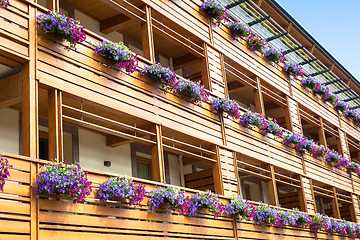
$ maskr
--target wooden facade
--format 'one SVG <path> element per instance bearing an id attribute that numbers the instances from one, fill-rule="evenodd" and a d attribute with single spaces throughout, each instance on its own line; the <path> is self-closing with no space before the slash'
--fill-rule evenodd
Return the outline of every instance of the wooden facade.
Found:
<path id="1" fill-rule="evenodd" d="M 39 167 L 52 159 L 65 160 L 64 134 L 74 128 L 87 129 L 104 135 L 108 145 L 139 144 L 148 148 L 151 156 L 149 160 L 151 181 L 134 177 L 136 181 L 144 183 L 149 190 L 167 182 L 167 153 L 181 155 L 185 164 L 206 166 L 203 170 L 184 175 L 183 186 L 188 194 L 194 194 L 196 190 L 210 189 L 221 195 L 221 201 L 227 203 L 232 195 L 245 195 L 248 184 L 258 184 L 269 189 L 269 205 L 291 209 L 295 207 L 310 214 L 322 211 L 332 217 L 360 223 L 360 177 L 335 168 L 307 154 L 301 154 L 272 136 L 241 126 L 238 121 L 219 115 L 212 110 L 209 103 L 198 106 L 191 103 L 179 93 L 166 93 L 152 80 L 137 72 L 129 75 L 114 65 L 112 61 L 94 53 L 92 44 L 107 38 L 86 28 L 87 40 L 77 46 L 77 51 L 63 49 L 66 43 L 60 38 L 37 29 L 36 17 L 50 9 L 69 9 L 69 5 L 98 20 L 102 34 L 120 31 L 141 43 L 140 67 L 155 62 L 168 46 L 173 61 L 172 67 L 188 64 L 197 69 L 192 78 L 199 80 L 210 90 L 212 96 L 227 97 L 245 87 L 258 113 L 279 115 L 278 123 L 289 131 L 316 135 L 321 143 L 336 149 L 343 155 L 360 161 L 360 128 L 339 114 L 335 109 L 304 89 L 284 72 L 270 64 L 259 53 L 250 51 L 243 43 L 235 40 L 226 25 L 217 26 L 200 8 L 201 0 L 107 0 L 69 1 L 47 0 L 45 5 L 35 0 L 10 0 L 10 6 L 5 10 L 0 10 L 0 64 L 19 71 L 0 80 L 1 87 L 0 107 L 16 109 L 21 112 L 20 154 L 7 153 L 0 149 L 12 165 L 11 176 L 0 196 L 0 239 L 125 239 L 264 239 L 349 239 L 335 234 L 320 234 L 297 228 L 277 228 L 223 215 L 217 219 L 205 212 L 193 217 L 180 216 L 167 210 L 150 211 L 147 206 L 134 210 L 120 203 L 100 203 L 93 192 L 84 204 L 74 204 L 62 199 L 37 199 L 32 189 Z M 109 173 L 94 169 L 87 169 L 94 188 L 111 176 L 118 176 L 122 173 Z M 48 158 L 41 160 L 41 144 L 39 140 L 45 133 L 48 143 Z M 331 208 L 318 209 L 317 199 Z M 47 133 L 41 125 L 42 119 L 47 119 Z M 79 155 L 73 148 L 72 157 L 75 163 Z M 338 75 L 345 75 L 335 66 Z M 265 0 L 259 4 L 270 7 Z M 355 90 L 357 84 L 351 83 Z"/>

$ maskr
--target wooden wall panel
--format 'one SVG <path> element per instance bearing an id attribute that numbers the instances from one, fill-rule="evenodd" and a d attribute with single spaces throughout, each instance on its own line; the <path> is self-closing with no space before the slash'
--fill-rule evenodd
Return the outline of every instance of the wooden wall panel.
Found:
<path id="1" fill-rule="evenodd" d="M 210 83 L 211 88 L 213 94 L 221 98 L 225 97 L 225 84 L 223 76 L 223 69 L 221 57 L 220 53 L 208 45 L 206 48 L 207 50 L 207 61 L 209 65 Z"/>
<path id="2" fill-rule="evenodd" d="M 220 148 L 219 151 L 220 160 L 223 183 L 224 195 L 228 197 L 237 196 L 239 192 L 238 180 L 237 173 L 237 167 L 235 164 L 233 152 L 226 149 Z"/>
<path id="3" fill-rule="evenodd" d="M 341 122 L 341 126 L 342 130 L 346 132 L 348 134 L 354 138 L 358 139 L 359 137 L 360 131 L 360 127 L 354 125 L 351 121 L 346 118 L 342 117 L 340 121 Z"/>
<path id="4" fill-rule="evenodd" d="M 345 132 L 340 129 L 339 130 L 339 139 L 341 151 L 341 153 L 345 158 L 350 159 L 351 159 L 351 158 L 348 146 L 346 137 L 344 133 Z"/>
<path id="5" fill-rule="evenodd" d="M 314 158 L 309 155 L 305 155 L 305 165 L 307 176 L 308 177 L 335 187 L 341 189 L 348 191 L 348 192 L 352 192 L 352 187 L 351 180 L 345 171 L 340 170 L 333 167 L 328 164 L 325 164 L 322 160 Z"/>
<path id="6" fill-rule="evenodd" d="M 293 98 L 289 97 L 287 99 L 289 119 L 291 124 L 291 131 L 297 133 L 302 133 L 302 126 L 299 113 L 299 108 L 297 103 Z"/>
<path id="7" fill-rule="evenodd" d="M 314 214 L 315 212 L 315 199 L 313 198 L 313 194 L 311 184 L 309 178 L 305 177 L 301 177 L 301 182 L 304 193 L 303 194 L 305 199 L 306 207 L 306 211 L 310 214 Z"/>

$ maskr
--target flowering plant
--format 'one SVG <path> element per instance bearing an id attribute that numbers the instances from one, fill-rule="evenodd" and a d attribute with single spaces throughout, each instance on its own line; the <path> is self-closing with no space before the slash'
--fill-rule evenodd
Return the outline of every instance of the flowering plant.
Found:
<path id="1" fill-rule="evenodd" d="M 250 31 L 246 38 L 247 45 L 249 49 L 253 50 L 257 50 L 259 51 L 261 50 L 265 47 L 266 43 L 264 39 L 259 35 Z"/>
<path id="2" fill-rule="evenodd" d="M 49 11 L 48 14 L 38 15 L 38 27 L 42 29 L 47 33 L 51 33 L 56 34 L 66 40 L 69 44 L 69 46 L 66 46 L 66 49 L 72 49 L 76 50 L 76 44 L 85 41 L 86 37 L 85 30 L 84 32 L 84 27 L 80 25 L 80 22 L 73 19 L 55 11 Z"/>
<path id="3" fill-rule="evenodd" d="M 9 0 L 0 0 L 0 9 L 3 8 L 1 9 L 6 9 L 7 8 L 9 4 Z"/>
<path id="4" fill-rule="evenodd" d="M 233 196 L 228 204 L 226 204 L 225 209 L 226 210 L 224 210 L 227 215 L 234 214 L 238 214 L 240 215 L 242 219 L 246 219 L 249 220 L 252 216 L 253 218 L 254 214 L 255 206 L 249 203 L 241 197 L 240 196 L 236 198 L 236 197 Z"/>
<path id="5" fill-rule="evenodd" d="M 322 145 L 320 145 L 316 144 L 313 148 L 311 153 L 310 154 L 315 157 L 322 157 L 326 156 L 327 152 L 328 154 L 329 149 Z"/>
<path id="6" fill-rule="evenodd" d="M 113 177 L 113 178 L 106 180 L 104 183 L 100 184 L 98 192 L 97 197 L 101 199 L 102 202 L 106 202 L 107 200 L 117 198 L 128 199 L 130 204 L 134 206 L 134 207 L 139 206 L 141 207 L 141 203 L 146 193 L 145 188 L 143 184 L 135 184 L 131 179 L 123 177 Z"/>
<path id="7" fill-rule="evenodd" d="M 95 47 L 95 53 L 100 54 L 115 61 L 117 65 L 121 68 L 124 68 L 126 72 L 131 73 L 135 72 L 138 62 L 137 58 L 137 54 L 132 53 L 124 44 L 120 42 L 118 43 L 113 43 L 105 40 L 103 41 L 98 43 L 94 45 Z"/>
<path id="8" fill-rule="evenodd" d="M 6 157 L 3 157 L 1 154 L 0 163 L 0 177 L 1 175 L 0 184 L 0 190 L 3 192 L 6 179 L 9 177 L 10 177 L 9 168 L 12 168 L 13 166 L 9 164 L 9 163 Z"/>
<path id="9" fill-rule="evenodd" d="M 351 162 L 349 166 L 349 170 L 352 172 L 354 172 L 358 174 L 359 176 L 360 174 L 360 166 L 359 164 L 355 162 Z"/>
<path id="10" fill-rule="evenodd" d="M 188 213 L 189 209 L 189 198 L 185 198 L 184 192 L 181 191 L 177 188 L 170 186 L 166 186 L 168 187 L 158 187 L 150 192 L 150 199 L 148 203 L 151 207 L 154 212 L 155 208 L 159 208 L 161 204 L 166 203 L 167 203 L 171 206 L 169 208 L 174 211 L 177 211 L 179 214 L 184 215 Z"/>
<path id="11" fill-rule="evenodd" d="M 82 168 L 78 165 L 73 164 L 69 165 L 63 162 L 60 163 L 48 164 L 41 168 L 41 172 L 37 174 L 36 184 L 34 185 L 35 189 L 36 197 L 39 197 L 39 195 L 50 194 L 64 194 L 66 198 L 73 200 L 73 203 L 80 202 L 84 202 L 86 196 L 90 195 L 92 190 L 91 186 L 92 182 L 87 180 L 87 176 L 88 172 L 81 169 Z"/>
<path id="12" fill-rule="evenodd" d="M 190 80 L 186 79 L 180 78 L 178 82 L 178 84 L 175 91 L 180 92 L 185 95 L 189 97 L 190 97 L 192 103 L 196 104 L 201 105 L 201 102 L 207 102 L 209 97 L 209 92 L 199 83 L 201 82 L 194 82 Z"/>
<path id="13" fill-rule="evenodd" d="M 347 111 L 349 109 L 349 105 L 345 102 L 341 101 L 338 101 L 334 106 L 337 110 L 343 113 Z"/>
<path id="14" fill-rule="evenodd" d="M 177 88 L 178 86 L 178 82 L 176 77 L 176 73 L 171 70 L 171 69 L 167 67 L 168 68 L 162 67 L 160 63 L 156 63 L 149 66 L 145 66 L 140 72 L 142 75 L 146 75 L 150 77 L 150 78 L 154 80 L 162 83 L 162 87 L 167 91 L 171 91 Z"/>
<path id="15" fill-rule="evenodd" d="M 330 220 L 329 217 L 318 213 L 317 214 L 311 217 L 311 220 L 309 224 L 310 230 L 317 232 L 322 230 L 324 231 L 328 231 L 331 227 L 332 225 Z"/>
<path id="16" fill-rule="evenodd" d="M 302 68 L 301 66 L 295 63 L 291 63 L 287 61 L 285 61 L 285 64 L 283 68 L 284 70 L 295 77 L 302 76 L 300 77 L 304 77 L 304 72 L 303 74 Z"/>
<path id="17" fill-rule="evenodd" d="M 334 105 L 339 101 L 337 96 L 331 92 L 330 91 L 328 87 L 326 93 L 324 93 L 323 97 L 325 101 L 329 102 L 333 105 Z"/>
<path id="18" fill-rule="evenodd" d="M 298 133 L 291 133 L 293 132 L 286 134 L 285 135 L 283 139 L 283 144 L 293 143 L 295 147 L 294 148 L 298 151 L 304 151 L 305 144 L 307 139 L 302 135 Z"/>
<path id="19" fill-rule="evenodd" d="M 310 77 L 304 78 L 301 80 L 301 84 L 302 86 L 307 87 L 313 90 L 315 93 L 319 93 L 318 90 L 320 90 L 321 86 L 322 86 L 320 82 L 318 82 L 314 77 L 308 76 Z"/>
<path id="20" fill-rule="evenodd" d="M 210 102 L 212 109 L 216 112 L 223 113 L 227 113 L 227 115 L 232 117 L 235 119 L 239 119 L 240 117 L 239 107 L 237 103 L 234 101 L 230 99 L 224 98 L 212 98 Z"/>
<path id="21" fill-rule="evenodd" d="M 263 55 L 275 63 L 281 63 L 285 61 L 286 60 L 285 56 L 282 52 L 281 50 L 274 48 L 273 49 L 270 45 L 266 45 Z"/>
<path id="22" fill-rule="evenodd" d="M 328 163 L 332 163 L 336 166 L 337 166 L 341 163 L 342 157 L 339 153 L 333 150 L 329 150 L 324 159 L 325 162 Z"/>
<path id="23" fill-rule="evenodd" d="M 278 210 L 275 209 L 265 205 L 261 203 L 260 205 L 256 207 L 254 217 L 255 222 L 259 225 L 259 224 L 263 222 L 266 223 L 273 225 L 277 225 L 277 221 L 278 223 L 280 220 L 279 214 Z"/>
<path id="24" fill-rule="evenodd" d="M 291 225 L 293 226 L 297 226 L 303 228 L 307 227 L 309 224 L 311 220 L 311 218 L 307 213 L 298 211 L 296 208 L 295 211 L 292 213 L 294 218 L 296 221 L 296 225 Z"/>
<path id="25" fill-rule="evenodd" d="M 222 20 L 229 21 L 230 17 L 228 13 L 227 14 L 227 9 L 224 7 L 218 2 L 214 0 L 205 0 L 201 6 L 199 7 L 204 10 L 213 18 L 217 20 L 217 24 L 220 25 L 220 23 Z"/>
<path id="26" fill-rule="evenodd" d="M 225 210 L 225 205 L 224 205 L 219 201 L 218 194 L 215 194 L 207 190 L 208 191 L 202 192 L 197 192 L 196 195 L 192 195 L 190 198 L 191 203 L 190 205 L 189 212 L 189 216 L 193 216 L 196 215 L 199 208 L 206 208 L 209 212 L 214 214 L 216 218 L 217 217 L 220 216 Z"/>
<path id="27" fill-rule="evenodd" d="M 234 21 L 230 22 L 227 25 L 231 31 L 235 36 L 237 38 L 243 37 L 247 37 L 249 35 L 250 31 L 249 27 L 244 23 L 240 21 L 232 22 Z"/>
<path id="28" fill-rule="evenodd" d="M 252 126 L 256 126 L 260 131 L 260 132 L 264 133 L 265 132 L 267 123 L 266 124 L 265 116 L 261 114 L 252 112 L 249 110 L 245 112 L 245 113 L 241 115 L 240 120 L 240 124 L 243 125 L 250 125 L 249 128 L 252 128 Z"/>
<path id="29" fill-rule="evenodd" d="M 352 119 L 353 120 L 355 124 L 360 124 L 360 113 L 358 111 L 354 110 L 352 110 L 348 109 L 345 113 L 345 116 Z"/>

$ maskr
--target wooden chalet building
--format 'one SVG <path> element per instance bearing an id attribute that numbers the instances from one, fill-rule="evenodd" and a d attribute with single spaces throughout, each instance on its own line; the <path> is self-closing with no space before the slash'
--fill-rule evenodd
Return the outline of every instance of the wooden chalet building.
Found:
<path id="1" fill-rule="evenodd" d="M 199 190 L 210 190 L 220 195 L 220 200 L 225 204 L 234 196 L 240 196 L 255 204 L 264 203 L 280 209 L 298 209 L 311 215 L 319 213 L 335 218 L 360 223 L 360 176 L 329 164 L 304 152 L 297 151 L 290 145 L 283 144 L 281 139 L 241 125 L 238 120 L 216 113 L 208 102 L 193 104 L 182 93 L 166 92 L 153 80 L 137 71 L 130 74 L 115 65 L 113 61 L 94 52 L 94 43 L 103 41 L 122 42 L 133 52 L 138 54 L 138 69 L 156 62 L 175 71 L 178 77 L 201 82 L 210 93 L 210 98 L 230 98 L 238 104 L 242 113 L 248 109 L 276 120 L 285 131 L 299 133 L 355 162 L 360 162 L 360 127 L 312 91 L 305 88 L 284 70 L 264 57 L 260 51 L 251 51 L 243 40 L 236 39 L 225 23 L 219 24 L 200 8 L 204 0 L 10 0 L 8 8 L 0 10 L 0 151 L 13 167 L 0 195 L 0 239 L 12 240 L 59 239 L 108 239 L 335 239 L 352 239 L 335 233 L 312 232 L 307 228 L 270 226 L 231 215 L 216 217 L 205 211 L 191 217 L 164 210 L 152 212 L 146 204 L 135 210 L 128 206 L 99 202 L 94 192 L 82 203 L 75 204 L 62 198 L 37 198 L 31 186 L 35 182 L 39 167 L 53 159 L 71 164 L 78 163 L 87 171 L 95 189 L 110 176 L 128 176 L 144 184 L 148 190 L 166 184 L 177 186 L 191 196 Z M 274 47 L 282 50 L 288 60 L 301 65 L 305 75 L 315 77 L 355 111 L 359 106 L 360 83 L 295 20 L 274 0 L 218 0 L 222 7 L 226 7 L 232 21 L 242 21 Z M 77 20 L 85 27 L 86 39 L 71 50 L 64 49 L 66 42 L 58 36 L 48 33 L 37 27 L 37 16 L 47 13 L 51 8 Z"/>

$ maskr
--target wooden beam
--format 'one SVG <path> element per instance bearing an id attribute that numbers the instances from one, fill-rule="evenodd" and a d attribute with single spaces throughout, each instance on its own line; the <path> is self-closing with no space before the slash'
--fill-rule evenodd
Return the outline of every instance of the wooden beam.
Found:
<path id="1" fill-rule="evenodd" d="M 216 154 L 214 158 L 215 160 L 216 158 L 216 163 L 212 165 L 213 177 L 214 181 L 215 193 L 222 195 L 224 195 L 224 190 L 222 174 L 221 164 L 220 159 L 219 146 L 215 146 Z"/>
<path id="2" fill-rule="evenodd" d="M 141 22 L 146 22 L 144 18 L 142 17 L 147 14 L 142 10 L 141 10 L 133 4 L 125 0 L 99 0 L 102 2 L 111 7 L 111 8 L 116 10 L 128 17 Z"/>
<path id="3" fill-rule="evenodd" d="M 144 56 L 146 58 L 152 63 L 156 62 L 155 61 L 155 53 L 154 46 L 153 33 L 151 15 L 151 10 L 149 6 L 147 6 L 145 7 L 146 17 L 146 22 L 141 24 L 142 34 L 142 41 Z"/>
<path id="4" fill-rule="evenodd" d="M 340 211 L 338 202 L 336 188 L 334 187 L 332 187 L 332 189 L 334 197 L 331 201 L 332 201 L 333 214 L 335 218 L 341 219 Z"/>
<path id="5" fill-rule="evenodd" d="M 55 89 L 50 89 L 48 92 L 48 122 L 49 142 L 48 140 L 49 148 L 49 160 L 53 160 L 57 159 L 59 162 L 63 160 L 63 134 L 62 125 L 63 127 L 62 120 L 62 94 L 59 90 Z"/>
<path id="6" fill-rule="evenodd" d="M 152 140 L 156 141 L 156 143 L 152 148 L 152 180 L 157 181 L 163 183 L 165 180 L 165 176 L 164 157 L 162 143 L 162 135 L 161 126 L 159 125 L 155 125 L 154 128 L 156 135 Z"/>
<path id="7" fill-rule="evenodd" d="M 122 145 L 129 144 L 127 143 L 132 143 L 135 141 L 124 138 L 112 135 L 106 135 L 106 146 L 111 147 L 116 147 Z"/>
<path id="8" fill-rule="evenodd" d="M 51 10 L 56 10 L 54 11 L 59 12 L 60 9 L 59 4 L 59 0 L 46 0 L 46 8 L 50 9 Z"/>
<path id="9" fill-rule="evenodd" d="M 0 109 L 12 106 L 18 104 L 22 101 L 22 88 L 21 77 L 22 77 L 21 73 L 18 73 L 2 79 L 0 81 Z"/>
<path id="10" fill-rule="evenodd" d="M 229 94 L 232 93 L 236 92 L 240 90 L 244 87 L 245 87 L 245 85 L 238 81 L 234 81 L 229 83 L 228 84 L 228 92 Z"/>
<path id="11" fill-rule="evenodd" d="M 320 127 L 318 129 L 318 133 L 320 142 L 323 146 L 327 147 L 327 143 L 324 129 L 323 119 L 320 117 L 319 116 L 320 123 Z"/>
<path id="12" fill-rule="evenodd" d="M 275 206 L 279 206 L 279 201 L 277 189 L 276 183 L 274 170 L 274 166 L 272 165 L 270 165 L 270 168 L 271 180 L 268 181 L 268 182 L 270 197 L 271 204 Z"/>
<path id="13" fill-rule="evenodd" d="M 259 77 L 256 77 L 257 90 L 256 88 L 255 91 L 255 102 L 256 112 L 261 114 L 265 115 L 265 110 L 263 98 L 262 92 L 261 81 Z"/>
<path id="14" fill-rule="evenodd" d="M 100 32 L 105 33 L 103 34 L 108 34 L 112 32 L 116 31 L 120 29 L 124 26 L 128 24 L 132 19 L 128 17 L 123 14 L 120 14 L 113 17 L 100 21 Z"/>

